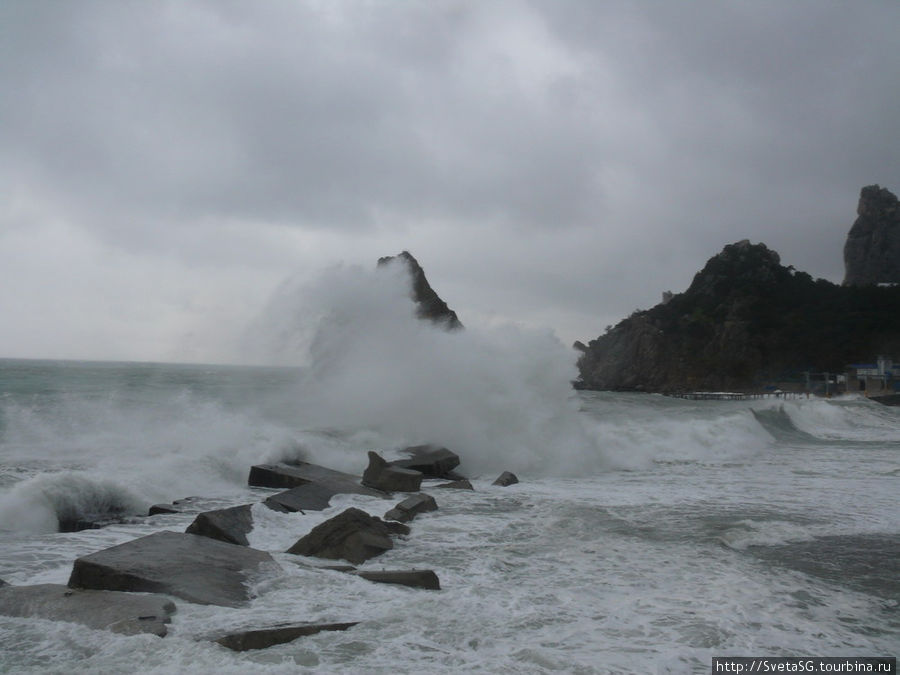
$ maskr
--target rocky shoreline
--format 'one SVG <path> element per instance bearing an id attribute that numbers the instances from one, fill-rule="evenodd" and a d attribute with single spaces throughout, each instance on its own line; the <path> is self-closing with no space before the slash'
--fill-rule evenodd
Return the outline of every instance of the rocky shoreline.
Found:
<path id="1" fill-rule="evenodd" d="M 176 606 L 172 598 L 191 603 L 240 608 L 253 599 L 247 581 L 262 573 L 278 575 L 282 569 L 270 552 L 251 548 L 247 536 L 253 529 L 253 503 L 200 512 L 184 533 L 164 530 L 76 558 L 67 585 L 49 584 L 14 586 L 0 580 L 0 615 L 64 621 L 123 634 L 149 633 L 164 638 Z M 283 514 L 326 510 L 333 495 L 358 494 L 389 500 L 398 493 L 404 497 L 379 518 L 353 506 L 305 532 L 297 532 L 298 539 L 285 553 L 297 556 L 297 564 L 305 564 L 304 557 L 337 562 L 333 565 L 315 566 L 330 573 L 353 574 L 374 583 L 390 584 L 431 591 L 441 591 L 439 575 L 432 569 L 360 570 L 356 566 L 385 553 L 413 532 L 409 523 L 422 514 L 439 510 L 435 497 L 420 490 L 423 478 L 429 480 L 426 489 L 474 489 L 469 481 L 455 471 L 461 459 L 444 447 L 426 445 L 405 448 L 406 458 L 387 462 L 377 453 L 369 452 L 369 463 L 361 477 L 306 462 L 254 465 L 248 475 L 249 486 L 279 490 L 258 503 Z M 323 631 L 349 630 L 359 622 L 327 622 L 293 621 L 200 637 L 234 650 L 260 649 Z M 148 516 L 182 512 L 194 499 L 188 498 L 171 503 L 151 506 Z M 99 514 L 93 522 L 83 519 L 83 530 L 115 522 L 115 514 Z M 492 485 L 505 486 L 519 482 L 511 472 L 503 472 Z"/>

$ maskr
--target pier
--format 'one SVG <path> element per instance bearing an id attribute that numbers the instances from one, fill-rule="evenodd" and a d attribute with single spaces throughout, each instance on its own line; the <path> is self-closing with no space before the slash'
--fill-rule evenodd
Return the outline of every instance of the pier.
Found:
<path id="1" fill-rule="evenodd" d="M 779 390 L 771 392 L 755 392 L 751 393 L 743 392 L 691 392 L 669 393 L 664 395 L 677 398 L 693 400 L 747 400 L 773 398 L 799 398 L 805 395 L 801 392 L 789 392 Z"/>

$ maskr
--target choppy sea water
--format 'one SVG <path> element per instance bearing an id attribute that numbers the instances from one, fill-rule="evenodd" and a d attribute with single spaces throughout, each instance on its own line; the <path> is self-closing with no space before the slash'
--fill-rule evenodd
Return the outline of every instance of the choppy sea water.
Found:
<path id="1" fill-rule="evenodd" d="M 435 490 L 440 510 L 419 517 L 393 550 L 363 565 L 371 569 L 431 568 L 440 576 L 442 591 L 432 592 L 370 583 L 360 578 L 300 565 L 284 550 L 317 523 L 351 505 L 381 516 L 391 503 L 359 496 L 338 496 L 322 514 L 281 514 L 255 506 L 251 545 L 274 553 L 280 568 L 250 581 L 257 597 L 244 609 L 198 606 L 179 600 L 168 637 L 122 636 L 67 623 L 0 617 L 0 671 L 47 673 L 307 672 L 348 673 L 444 672 L 707 673 L 713 655 L 826 656 L 897 655 L 900 645 L 900 410 L 859 399 L 728 402 L 692 402 L 653 396 L 549 390 L 532 398 L 489 382 L 468 392 L 472 402 L 440 401 L 461 394 L 451 382 L 424 404 L 387 421 L 385 400 L 371 401 L 372 415 L 359 415 L 372 389 L 347 393 L 346 425 L 340 423 L 338 388 L 327 389 L 330 409 L 316 408 L 306 375 L 297 369 L 0 360 L 0 578 L 14 584 L 66 583 L 75 557 L 163 529 L 182 531 L 200 510 L 260 500 L 270 492 L 245 486 L 251 464 L 298 456 L 342 470 L 362 472 L 367 449 L 390 454 L 407 443 L 441 441 L 462 455 L 461 471 L 472 476 L 476 491 Z M 235 653 L 201 638 L 214 632 L 286 621 L 360 621 L 345 633 L 323 633 L 262 651 Z M 73 533 L 54 533 L 57 514 L 102 509 L 113 505 L 131 514 L 127 523 Z M 198 495 L 188 513 L 143 518 L 148 505 Z M 522 483 L 504 489 L 489 484 L 504 468 L 517 473 Z M 440 429 L 441 438 L 425 438 L 428 428 Z"/>

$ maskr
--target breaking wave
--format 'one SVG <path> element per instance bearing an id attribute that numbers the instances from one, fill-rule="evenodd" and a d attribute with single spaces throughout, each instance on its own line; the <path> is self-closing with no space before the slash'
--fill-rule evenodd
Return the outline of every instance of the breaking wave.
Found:
<path id="1" fill-rule="evenodd" d="M 781 441 L 830 444 L 850 442 L 855 443 L 869 443 L 900 442 L 900 409 L 890 407 L 859 397 L 844 397 L 835 399 L 800 399 L 756 408 L 752 411 L 760 424 Z"/>
<path id="2" fill-rule="evenodd" d="M 4 421 L 0 442 L 2 462 L 18 470 L 6 476 L 6 485 L 0 493 L 0 530 L 54 532 L 62 522 L 146 515 L 149 505 L 197 494 L 210 497 L 234 494 L 244 489 L 251 464 L 276 459 L 291 453 L 295 442 L 292 430 L 268 420 L 252 409 L 232 410 L 218 402 L 177 391 L 158 391 L 155 399 L 137 402 L 120 399 L 115 392 L 97 401 L 71 394 L 36 408 L 8 403 L 2 409 Z"/>
<path id="3" fill-rule="evenodd" d="M 570 384 L 576 376 L 576 353 L 563 345 L 550 331 L 531 330 L 516 326 L 485 327 L 468 325 L 464 330 L 448 332 L 414 316 L 414 306 L 409 297 L 409 277 L 404 265 L 390 265 L 368 270 L 349 267 L 334 267 L 307 284 L 288 284 L 281 289 L 256 327 L 258 344 L 265 344 L 270 362 L 305 366 L 290 404 L 305 428 L 336 430 L 342 433 L 370 433 L 369 441 L 387 447 L 431 443 L 445 445 L 463 456 L 466 469 L 475 473 L 508 469 L 544 475 L 575 475 L 608 467 L 609 461 L 579 415 L 577 397 Z"/>
<path id="4" fill-rule="evenodd" d="M 60 529 L 70 529 L 80 521 L 102 521 L 146 512 L 146 506 L 137 495 L 111 481 L 94 479 L 82 473 L 64 472 L 56 474 L 41 474 L 18 483 L 0 499 L 0 530 L 34 532 L 54 532 Z"/>
<path id="5" fill-rule="evenodd" d="M 789 403 L 784 407 L 794 425 L 800 430 L 821 439 L 872 442 L 900 442 L 900 408 L 886 406 L 858 396 L 851 396 L 831 400 L 813 399 Z"/>

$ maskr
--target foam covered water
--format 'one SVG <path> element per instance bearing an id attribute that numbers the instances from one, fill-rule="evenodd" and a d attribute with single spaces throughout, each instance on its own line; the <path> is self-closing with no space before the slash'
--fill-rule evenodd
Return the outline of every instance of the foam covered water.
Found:
<path id="1" fill-rule="evenodd" d="M 167 637 L 117 635 L 64 623 L 0 616 L 0 671 L 44 673 L 446 672 L 707 673 L 712 655 L 890 655 L 900 643 L 896 562 L 900 555 L 900 511 L 895 494 L 900 467 L 900 412 L 862 399 L 700 402 L 654 396 L 570 391 L 574 354 L 550 335 L 507 326 L 444 333 L 413 318 L 403 279 L 393 272 L 338 269 L 300 287 L 287 285 L 254 330 L 279 365 L 254 368 L 0 361 L 0 578 L 15 584 L 66 583 L 74 558 L 163 529 L 183 531 L 200 511 L 262 500 L 270 491 L 245 485 L 251 464 L 300 458 L 359 474 L 369 449 L 390 456 L 405 445 L 436 441 L 458 452 L 475 491 L 432 490 L 440 510 L 419 516 L 391 551 L 364 564 L 367 569 L 434 568 L 442 583 L 438 592 L 375 584 L 282 552 L 318 523 L 352 505 L 380 516 L 396 502 L 357 495 L 337 496 L 323 513 L 281 514 L 256 504 L 250 544 L 272 553 L 278 565 L 249 581 L 256 596 L 247 607 L 232 609 L 179 602 Z M 234 653 L 204 639 L 215 632 L 286 621 L 360 621 L 349 631 L 323 633 L 257 652 Z M 57 534 L 53 522 L 64 514 L 124 511 L 126 521 L 100 529 Z M 188 497 L 184 513 L 146 517 L 148 505 Z M 490 482 L 504 468 L 518 473 L 522 483 L 501 489 Z"/>
<path id="2" fill-rule="evenodd" d="M 717 509 L 700 496 L 664 480 L 662 471 L 655 473 L 661 491 L 649 506 L 634 492 L 640 477 L 605 474 L 592 479 L 542 479 L 505 489 L 476 481 L 476 492 L 435 491 L 441 510 L 417 518 L 410 537 L 398 539 L 395 550 L 366 564 L 367 569 L 425 567 L 437 569 L 444 590 L 432 592 L 371 584 L 362 579 L 315 567 L 316 561 L 275 554 L 282 572 L 256 581 L 258 596 L 246 609 L 193 606 L 181 601 L 166 640 L 126 638 L 49 622 L 0 619 L 0 631 L 18 648 L 4 655 L 6 666 L 41 672 L 105 672 L 140 662 L 139 672 L 194 672 L 216 668 L 224 672 L 426 672 L 708 672 L 711 654 L 739 653 L 794 654 L 804 653 L 841 654 L 886 653 L 897 641 L 896 604 L 833 580 L 824 580 L 722 545 L 719 534 L 768 522 L 778 529 L 790 521 L 774 520 L 779 508 L 757 509 L 752 522 L 735 502 Z M 287 617 L 331 621 L 360 620 L 360 625 L 345 633 L 323 634 L 259 652 L 237 655 L 195 639 L 222 630 L 275 623 Z M 305 517 L 260 511 L 252 544 L 278 551 L 318 521 L 352 504 L 377 514 L 387 507 L 382 500 L 347 495 L 326 512 Z M 117 544 L 122 532 L 100 534 L 98 530 L 87 535 L 104 537 L 103 545 Z M 166 526 L 186 524 L 187 516 L 167 516 Z M 34 578 L 64 582 L 45 571 Z M 76 535 L 56 545 L 71 547 Z"/>

